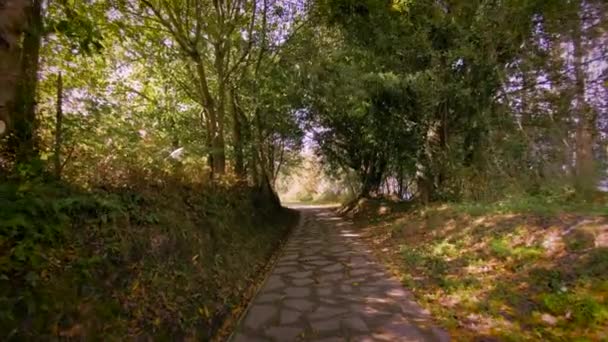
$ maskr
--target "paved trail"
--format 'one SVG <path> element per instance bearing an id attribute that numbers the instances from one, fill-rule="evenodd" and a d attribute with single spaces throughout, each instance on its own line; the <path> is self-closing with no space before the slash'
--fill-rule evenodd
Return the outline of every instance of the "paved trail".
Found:
<path id="1" fill-rule="evenodd" d="M 379 264 L 375 261 L 370 251 L 350 228 L 348 223 L 335 216 L 331 209 L 301 208 L 302 218 L 300 224 L 291 237 L 270 276 L 255 299 L 233 338 L 233 342 L 252 341 L 440 341 L 450 341 L 446 334 L 431 325 L 428 315 L 414 302 L 411 295 Z"/>

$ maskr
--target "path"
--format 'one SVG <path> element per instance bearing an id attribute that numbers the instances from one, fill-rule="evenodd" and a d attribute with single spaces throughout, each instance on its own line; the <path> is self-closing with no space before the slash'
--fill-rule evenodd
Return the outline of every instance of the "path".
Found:
<path id="1" fill-rule="evenodd" d="M 373 257 L 354 232 L 349 229 L 349 224 L 334 215 L 331 209 L 316 208 L 301 208 L 302 218 L 300 224 L 291 237 L 271 274 L 253 302 L 233 338 L 232 342 L 255 341 L 439 341 L 450 341 L 446 334 L 430 324 L 428 315 L 413 301 L 412 297 Z"/>

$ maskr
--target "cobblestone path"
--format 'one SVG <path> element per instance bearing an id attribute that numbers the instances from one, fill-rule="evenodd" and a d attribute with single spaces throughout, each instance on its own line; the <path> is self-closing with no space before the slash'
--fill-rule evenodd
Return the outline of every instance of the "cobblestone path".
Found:
<path id="1" fill-rule="evenodd" d="M 449 337 L 441 330 L 433 326 L 427 313 L 414 302 L 411 294 L 374 259 L 371 252 L 351 229 L 348 223 L 335 216 L 330 209 L 313 209 L 300 209 L 302 215 L 301 222 L 292 235 L 271 274 L 253 302 L 233 337 L 232 342 L 254 341 L 450 341 Z"/>

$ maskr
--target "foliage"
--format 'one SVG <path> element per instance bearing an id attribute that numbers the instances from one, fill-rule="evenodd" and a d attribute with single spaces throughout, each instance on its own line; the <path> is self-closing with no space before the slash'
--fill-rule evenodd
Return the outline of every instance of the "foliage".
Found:
<path id="1" fill-rule="evenodd" d="M 309 40 L 301 49 L 316 47 L 305 67 L 302 92 L 320 154 L 328 164 L 357 172 L 364 196 L 377 193 L 394 194 L 403 199 L 416 197 L 424 202 L 431 200 L 498 200 L 510 194 L 537 194 L 543 187 L 567 184 L 576 190 L 578 196 L 590 196 L 598 178 L 592 155 L 603 159 L 603 139 L 599 133 L 602 126 L 594 115 L 606 113 L 605 102 L 585 99 L 585 94 L 606 91 L 590 74 L 585 59 L 605 60 L 606 56 L 597 50 L 605 33 L 605 8 L 597 1 L 548 2 L 535 0 L 487 1 L 372 1 L 329 0 L 317 2 L 318 24 L 303 34 Z M 591 118 L 578 103 L 585 101 L 594 113 Z M 565 50 L 561 44 L 565 41 L 573 45 L 573 50 Z M 569 67 L 567 58 L 577 58 Z M 594 66 L 598 70 L 605 70 L 605 66 Z"/>

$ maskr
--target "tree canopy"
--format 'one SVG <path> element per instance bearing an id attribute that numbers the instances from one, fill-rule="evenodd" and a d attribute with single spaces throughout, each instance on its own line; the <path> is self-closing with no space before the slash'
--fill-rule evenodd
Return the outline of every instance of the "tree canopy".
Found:
<path id="1" fill-rule="evenodd" d="M 575 187 L 580 193 L 594 189 L 602 172 L 605 158 L 605 142 L 602 119 L 606 112 L 605 96 L 606 52 L 603 43 L 606 36 L 605 5 L 598 1 L 561 2 L 525 0 L 503 1 L 320 1 L 317 8 L 323 23 L 308 33 L 320 51 L 314 65 L 310 66 L 305 95 L 310 120 L 320 129 L 315 130 L 321 152 L 328 163 L 358 171 L 364 195 L 374 192 L 396 192 L 401 197 L 413 195 L 424 201 L 472 198 L 497 198 L 510 191 L 534 192 L 558 184 Z"/>
<path id="2" fill-rule="evenodd" d="M 57 172 L 89 181 L 103 174 L 83 176 L 91 162 L 103 170 L 139 165 L 155 171 L 185 169 L 210 179 L 221 179 L 227 172 L 258 184 L 274 182 L 284 161 L 301 148 L 305 131 L 315 138 L 311 140 L 329 169 L 357 172 L 362 195 L 387 192 L 422 201 L 503 196 L 506 191 L 536 191 L 559 180 L 582 193 L 593 190 L 604 172 L 606 95 L 605 6 L 601 1 L 544 1 L 538 0 L 478 1 L 274 0 L 194 1 L 126 0 L 73 2 L 69 1 L 21 1 L 15 11 L 2 11 L 15 27 L 7 26 L 6 42 L 23 34 L 23 45 L 7 45 L 5 66 L 17 54 L 20 78 L 7 72 L 3 117 L 6 128 L 5 169 L 36 156 L 55 161 Z M 56 127 L 57 75 L 62 74 L 62 126 Z"/>

